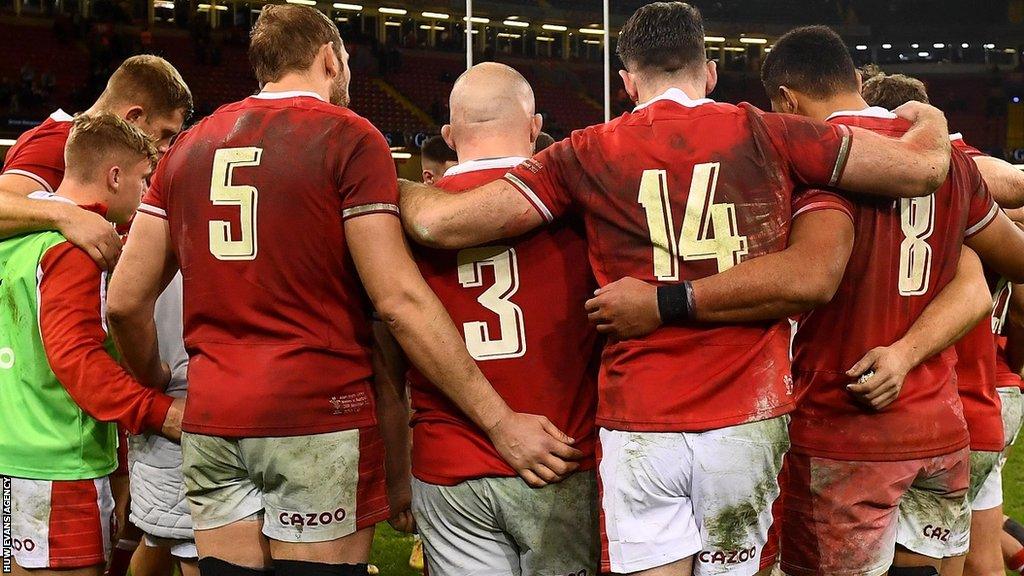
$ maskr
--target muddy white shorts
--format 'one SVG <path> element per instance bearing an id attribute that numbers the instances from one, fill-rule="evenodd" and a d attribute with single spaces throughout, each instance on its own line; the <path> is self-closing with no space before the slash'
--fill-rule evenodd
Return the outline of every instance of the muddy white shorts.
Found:
<path id="1" fill-rule="evenodd" d="M 165 538 L 144 534 L 142 543 L 149 548 L 163 548 L 168 549 L 172 557 L 182 560 L 198 560 L 198 552 L 194 540 Z"/>
<path id="2" fill-rule="evenodd" d="M 971 508 L 975 511 L 988 510 L 1003 504 L 1002 472 L 1009 453 L 1009 447 L 1015 440 L 1021 428 L 1022 418 L 1024 418 L 1024 400 L 1018 387 L 1000 387 L 998 391 L 1001 403 L 1003 424 L 1006 446 L 1001 453 L 985 453 L 971 452 L 971 488 L 970 492 Z M 975 465 L 980 458 L 980 463 Z"/>
<path id="3" fill-rule="evenodd" d="M 182 435 L 183 473 L 195 531 L 217 528 L 258 515 L 263 515 L 263 532 L 268 538 L 286 542 L 323 542 L 339 539 L 388 518 L 389 513 L 383 466 L 383 446 L 377 426 L 366 428 L 303 436 L 286 437 L 226 438 L 186 433 Z"/>
<path id="4" fill-rule="evenodd" d="M 779 494 L 778 478 L 784 455 L 789 447 L 787 415 L 782 417 L 699 433 L 632 432 L 601 429 L 599 474 L 602 491 L 602 571 L 628 573 L 664 566 L 694 555 L 695 576 L 727 574 L 745 576 L 756 574 L 772 520 L 772 505 Z"/>
<path id="5" fill-rule="evenodd" d="M 440 486 L 413 479 L 413 512 L 424 544 L 426 560 L 430 574 L 489 576 L 596 576 L 598 554 L 597 483 L 594 471 L 577 472 L 561 482 L 538 489 L 531 488 L 520 478 L 484 478 L 469 480 L 453 486 Z"/>
<path id="6" fill-rule="evenodd" d="M 87 480 L 53 481 L 2 477 L 4 483 L 10 482 L 11 494 L 11 521 L 13 557 L 16 563 L 24 569 L 49 569 L 58 570 L 82 568 L 103 564 L 109 560 L 114 526 L 113 514 L 114 502 L 108 477 Z"/>

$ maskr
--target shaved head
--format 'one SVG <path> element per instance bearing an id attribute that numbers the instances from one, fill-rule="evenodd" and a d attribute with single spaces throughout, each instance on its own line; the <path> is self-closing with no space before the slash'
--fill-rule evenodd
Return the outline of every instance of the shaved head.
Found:
<path id="1" fill-rule="evenodd" d="M 467 148 L 484 146 L 491 155 L 498 139 L 506 141 L 503 147 L 511 150 L 507 155 L 531 155 L 520 152 L 521 148 L 532 152 L 532 145 L 540 129 L 540 120 L 536 113 L 535 97 L 531 86 L 521 74 L 512 68 L 503 64 L 488 62 L 474 66 L 462 74 L 455 82 L 450 97 L 450 125 L 441 131 L 450 146 L 459 154 L 460 161 L 465 161 L 467 153 L 478 157 L 476 153 L 467 152 Z"/>

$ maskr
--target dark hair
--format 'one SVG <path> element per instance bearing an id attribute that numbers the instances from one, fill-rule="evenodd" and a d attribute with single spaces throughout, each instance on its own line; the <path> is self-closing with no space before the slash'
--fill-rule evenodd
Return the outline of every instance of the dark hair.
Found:
<path id="1" fill-rule="evenodd" d="M 616 53 L 630 72 L 651 72 L 657 74 L 672 74 L 685 69 L 696 71 L 706 62 L 703 21 L 699 9 L 682 2 L 654 2 L 639 8 L 624 24 L 619 34 Z"/>
<path id="2" fill-rule="evenodd" d="M 880 72 L 864 80 L 862 87 L 862 96 L 869 105 L 883 107 L 890 110 L 894 109 L 907 102 L 914 101 L 929 103 L 926 87 L 922 81 L 912 77 L 901 74 L 889 75 Z"/>
<path id="3" fill-rule="evenodd" d="M 539 133 L 535 143 L 535 153 L 538 153 L 549 147 L 555 143 L 554 137 L 543 131 Z"/>
<path id="4" fill-rule="evenodd" d="M 423 159 L 434 162 L 438 164 L 443 164 L 446 162 L 457 162 L 458 158 L 456 152 L 452 150 L 441 136 L 435 135 L 426 139 L 421 146 L 421 153 Z"/>
<path id="5" fill-rule="evenodd" d="M 259 85 L 277 81 L 288 72 L 305 70 L 311 66 L 320 47 L 333 41 L 335 54 L 341 59 L 341 39 L 336 25 L 322 12 L 313 7 L 290 4 L 265 4 L 250 34 L 249 58 Z"/>
<path id="6" fill-rule="evenodd" d="M 856 91 L 858 87 L 858 79 L 855 66 L 843 41 L 836 32 L 825 26 L 807 26 L 794 29 L 782 36 L 766 56 L 761 71 L 761 80 L 770 99 L 778 98 L 781 85 L 817 98 L 826 98 L 841 92 Z"/>

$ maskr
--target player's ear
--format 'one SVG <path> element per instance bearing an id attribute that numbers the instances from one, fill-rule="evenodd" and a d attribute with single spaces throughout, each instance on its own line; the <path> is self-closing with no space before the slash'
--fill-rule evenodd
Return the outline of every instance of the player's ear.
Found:
<path id="1" fill-rule="evenodd" d="M 638 103 L 639 99 L 638 93 L 634 79 L 631 73 L 625 70 L 619 70 L 619 74 L 622 80 L 623 80 L 624 88 L 627 94 L 634 103 Z"/>
<path id="2" fill-rule="evenodd" d="M 107 174 L 107 185 L 108 191 L 116 194 L 120 185 L 122 177 L 121 168 L 116 165 L 109 167 Z"/>
<path id="3" fill-rule="evenodd" d="M 543 115 L 539 114 L 534 114 L 531 120 L 531 142 L 535 143 L 539 135 L 543 129 Z"/>
<path id="4" fill-rule="evenodd" d="M 441 135 L 443 139 L 451 149 L 457 151 L 453 136 L 453 132 L 451 124 L 446 124 L 441 127 Z"/>
<path id="5" fill-rule="evenodd" d="M 434 181 L 434 177 L 433 173 L 429 170 L 422 170 L 422 181 L 426 184 L 432 185 Z"/>
<path id="6" fill-rule="evenodd" d="M 797 114 L 799 109 L 799 100 L 795 92 L 791 89 L 785 86 L 779 86 L 780 96 L 780 104 L 782 104 L 783 108 L 780 112 L 793 114 Z"/>
<path id="7" fill-rule="evenodd" d="M 132 105 L 124 114 L 124 119 L 129 123 L 136 125 L 145 117 L 145 111 L 142 106 L 136 105 Z"/>
<path id="8" fill-rule="evenodd" d="M 717 71 L 717 62 L 714 60 L 708 60 L 706 64 L 707 73 L 705 94 L 711 94 L 717 85 L 718 78 Z"/>
<path id="9" fill-rule="evenodd" d="M 332 79 L 337 77 L 341 71 L 341 64 L 336 55 L 334 49 L 334 45 L 333 41 L 327 43 L 321 47 L 319 56 L 323 58 L 323 65 L 325 74 Z"/>

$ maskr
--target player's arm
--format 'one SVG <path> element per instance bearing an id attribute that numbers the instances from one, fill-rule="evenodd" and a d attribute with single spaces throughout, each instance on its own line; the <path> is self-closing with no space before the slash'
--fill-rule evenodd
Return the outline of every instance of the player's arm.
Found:
<path id="1" fill-rule="evenodd" d="M 513 412 L 486 379 L 468 353 L 461 337 L 444 308 L 423 279 L 411 256 L 399 219 L 391 214 L 366 214 L 345 220 L 345 235 L 362 282 L 379 315 L 416 367 L 454 402 L 488 436 L 504 459 L 531 485 L 540 486 L 560 480 L 579 466 L 574 460 L 582 454 L 569 445 L 573 442 L 544 417 Z"/>
<path id="2" fill-rule="evenodd" d="M 0 239 L 37 231 L 54 230 L 60 231 L 69 241 L 82 249 L 102 267 L 107 270 L 112 269 L 121 252 L 121 243 L 112 225 L 99 215 L 70 204 L 58 202 L 41 202 L 27 198 L 28 194 L 42 189 L 40 184 L 31 178 L 15 173 L 5 173 L 0 176 Z"/>
<path id="3" fill-rule="evenodd" d="M 928 305 L 903 337 L 889 346 L 875 348 L 867 352 L 846 374 L 853 379 L 869 376 L 846 387 L 855 398 L 877 410 L 882 410 L 898 398 L 906 374 L 922 362 L 954 344 L 991 313 L 991 298 L 979 257 L 971 250 L 963 246 L 956 275 Z"/>
<path id="4" fill-rule="evenodd" d="M 1014 284 L 1011 291 L 1008 307 L 1007 321 L 1004 328 L 1006 339 L 1006 357 L 1011 370 L 1020 375 L 1024 370 L 1024 285 Z"/>
<path id="5" fill-rule="evenodd" d="M 391 511 L 389 522 L 394 529 L 404 532 L 414 532 L 415 522 L 411 513 L 411 468 L 409 414 L 406 381 L 407 362 L 401 348 L 382 322 L 374 321 L 373 326 L 374 341 L 373 360 L 378 420 L 385 448 L 385 468 L 387 480 L 387 490 Z"/>
<path id="6" fill-rule="evenodd" d="M 617 339 L 637 338 L 647 335 L 665 323 L 694 321 L 731 323 L 783 318 L 802 313 L 831 300 L 842 279 L 853 245 L 854 231 L 851 215 L 842 210 L 827 209 L 808 212 L 797 217 L 793 223 L 788 246 L 785 250 L 745 261 L 721 273 L 687 283 L 660 288 L 633 278 L 625 278 L 601 287 L 585 305 L 589 318 L 598 331 Z M 680 313 L 678 318 L 663 318 L 663 311 L 673 307 L 672 293 L 686 289 L 688 283 L 691 299 L 677 304 L 690 309 Z"/>
<path id="7" fill-rule="evenodd" d="M 140 212 L 136 216 L 120 263 L 113 274 L 108 291 L 107 314 L 110 333 L 122 355 L 122 362 L 139 381 L 148 386 L 162 389 L 170 379 L 169 370 L 160 358 L 157 331 L 154 315 L 157 299 L 173 278 L 179 267 L 171 247 L 168 222 L 161 218 Z"/>
<path id="8" fill-rule="evenodd" d="M 180 438 L 180 419 L 184 400 L 172 398 L 154 389 L 145 387 L 131 377 L 110 355 L 104 347 L 106 336 L 103 326 L 101 290 L 104 279 L 100 270 L 85 253 L 69 244 L 61 244 L 49 250 L 40 263 L 42 276 L 39 285 L 39 326 L 46 355 L 52 370 L 73 400 L 88 414 L 99 421 L 116 422 L 134 434 L 147 430 L 157 431 L 172 439 Z"/>
<path id="9" fill-rule="evenodd" d="M 1009 163 L 1001 159 L 983 155 L 979 155 L 972 158 L 982 175 L 996 203 L 1003 208 L 1014 209 L 1024 206 L 1024 171 L 1018 169 Z"/>
<path id="10" fill-rule="evenodd" d="M 979 231 L 965 238 L 964 243 L 978 255 L 986 266 L 1013 283 L 1024 283 L 1024 231 L 1002 212 L 997 210 L 990 222 Z"/>
<path id="11" fill-rule="evenodd" d="M 514 185 L 504 180 L 499 180 L 460 194 L 451 194 L 429 185 L 402 180 L 400 184 L 402 220 L 406 231 L 417 243 L 437 248 L 454 249 L 477 245 L 497 239 L 517 236 L 544 224 L 542 216 Z"/>
<path id="12" fill-rule="evenodd" d="M 913 122 L 912 127 L 899 139 L 888 138 L 868 130 L 852 128 L 849 155 L 845 168 L 839 167 L 841 174 L 835 183 L 817 183 L 821 185 L 835 185 L 848 191 L 892 197 L 916 197 L 929 195 L 941 186 L 948 174 L 951 148 L 945 116 L 937 108 L 917 102 L 909 102 L 893 111 L 899 116 Z"/>

